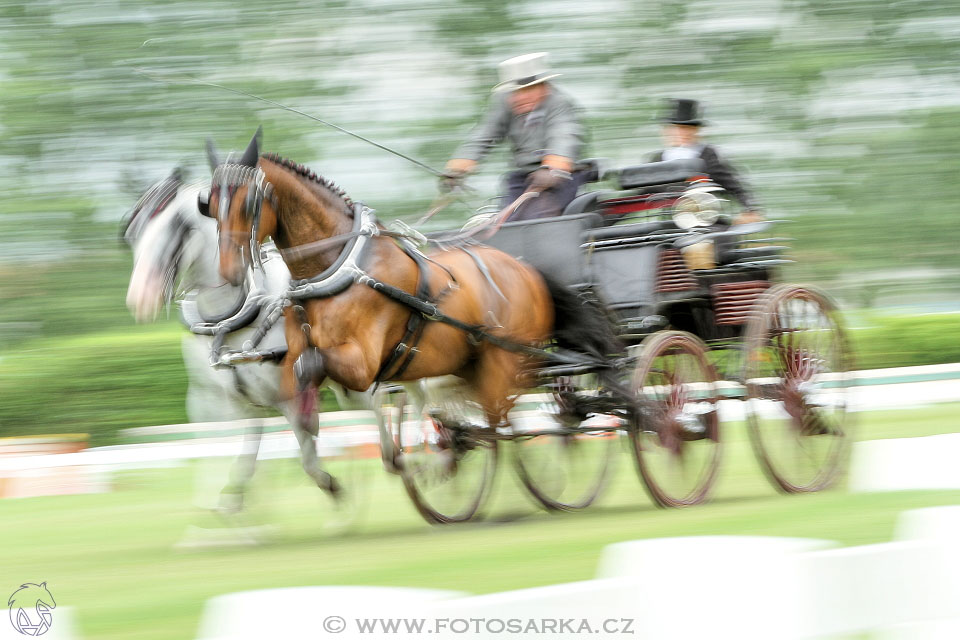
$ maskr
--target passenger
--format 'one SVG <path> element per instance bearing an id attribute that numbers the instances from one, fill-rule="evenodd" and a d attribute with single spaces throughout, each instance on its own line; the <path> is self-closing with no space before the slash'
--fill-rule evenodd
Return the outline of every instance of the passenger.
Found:
<path id="1" fill-rule="evenodd" d="M 494 94 L 486 114 L 465 143 L 460 146 L 446 166 L 447 177 L 442 180 L 441 188 L 449 189 L 458 185 L 477 165 L 493 147 L 505 139 L 510 141 L 516 168 L 504 176 L 503 207 L 512 202 L 527 190 L 541 190 L 540 196 L 524 203 L 511 215 L 510 220 L 523 220 L 558 216 L 574 198 L 585 174 L 574 170 L 584 145 L 585 131 L 578 107 L 573 99 L 549 81 L 560 75 L 549 71 L 546 53 L 533 53 L 509 59 L 499 64 L 500 83 L 494 87 Z"/>
<path id="2" fill-rule="evenodd" d="M 663 119 L 663 138 L 668 147 L 652 155 L 649 161 L 701 158 L 705 163 L 705 169 L 712 181 L 736 198 L 745 210 L 734 219 L 734 224 L 740 224 L 759 221 L 764 219 L 756 200 L 733 166 L 722 157 L 714 146 L 703 142 L 700 137 L 701 128 L 704 124 L 699 101 L 688 99 L 674 99 L 668 101 Z"/>

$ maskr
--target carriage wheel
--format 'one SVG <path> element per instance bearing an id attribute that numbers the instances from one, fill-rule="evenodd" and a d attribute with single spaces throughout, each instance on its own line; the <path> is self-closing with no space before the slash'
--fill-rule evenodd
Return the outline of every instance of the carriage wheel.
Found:
<path id="1" fill-rule="evenodd" d="M 585 508 L 596 499 L 608 482 L 623 420 L 596 404 L 602 393 L 597 374 L 558 378 L 550 389 L 541 393 L 521 396 L 511 416 L 515 437 L 515 463 L 520 480 L 533 497 L 548 510 L 570 511 Z M 591 402 L 597 406 L 591 410 Z"/>
<path id="2" fill-rule="evenodd" d="M 717 374 L 707 358 L 707 348 L 700 339 L 690 333 L 675 331 L 660 331 L 647 338 L 643 343 L 633 382 L 633 392 L 637 402 L 637 426 L 630 432 L 639 472 L 651 497 L 659 506 L 680 507 L 701 503 L 706 499 L 715 479 L 720 457 Z"/>
<path id="3" fill-rule="evenodd" d="M 400 474 L 407 492 L 418 511 L 428 522 L 443 524 L 463 522 L 471 519 L 478 512 L 492 485 L 498 458 L 497 442 L 480 407 L 452 388 L 441 392 L 438 399 L 429 394 L 427 402 L 412 402 L 405 392 L 394 394 L 392 410 L 384 416 L 395 436 L 399 452 Z"/>
<path id="4" fill-rule="evenodd" d="M 835 305 L 823 294 L 810 288 L 781 284 L 771 289 L 758 304 L 746 330 L 746 357 L 744 372 L 749 404 L 749 431 L 754 449 L 764 471 L 773 484 L 786 493 L 797 493 L 818 491 L 831 485 L 844 467 L 849 453 L 850 429 L 847 418 L 847 396 L 852 383 L 849 354 L 845 334 L 838 318 Z"/>

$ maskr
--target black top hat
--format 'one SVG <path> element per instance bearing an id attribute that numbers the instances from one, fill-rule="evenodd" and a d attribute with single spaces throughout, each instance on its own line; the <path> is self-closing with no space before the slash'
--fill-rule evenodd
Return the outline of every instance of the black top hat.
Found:
<path id="1" fill-rule="evenodd" d="M 666 123 L 681 125 L 701 126 L 705 123 L 702 117 L 702 112 L 698 101 L 690 99 L 672 99 L 667 101 L 664 116 L 660 119 Z"/>

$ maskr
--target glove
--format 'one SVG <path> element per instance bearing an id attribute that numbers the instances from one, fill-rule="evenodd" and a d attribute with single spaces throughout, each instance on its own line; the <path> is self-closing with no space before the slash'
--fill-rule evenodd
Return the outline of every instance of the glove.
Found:
<path id="1" fill-rule="evenodd" d="M 529 190 L 534 191 L 544 191 L 555 187 L 561 184 L 565 180 L 571 180 L 572 176 L 570 172 L 558 169 L 553 169 L 543 165 L 542 167 L 533 172 L 529 185 Z"/>
<path id="2" fill-rule="evenodd" d="M 448 193 L 462 186 L 464 179 L 476 166 L 476 162 L 472 160 L 461 158 L 453 158 L 448 161 L 444 170 L 444 174 L 440 179 L 440 183 L 439 188 L 442 193 Z"/>
<path id="3" fill-rule="evenodd" d="M 462 186 L 467 173 L 461 171 L 459 172 L 448 171 L 440 178 L 438 187 L 440 192 L 445 194 L 462 187 Z"/>

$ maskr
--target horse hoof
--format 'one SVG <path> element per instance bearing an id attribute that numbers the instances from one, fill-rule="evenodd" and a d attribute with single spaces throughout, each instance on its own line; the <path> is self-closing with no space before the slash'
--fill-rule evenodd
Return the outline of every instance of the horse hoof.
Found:
<path id="1" fill-rule="evenodd" d="M 244 493 L 241 491 L 224 489 L 221 493 L 216 509 L 216 512 L 224 516 L 231 516 L 240 513 L 244 507 Z"/>
<path id="2" fill-rule="evenodd" d="M 403 456 L 402 452 L 398 451 L 391 455 L 383 455 L 382 460 L 383 466 L 386 472 L 395 475 L 400 475 L 403 470 Z"/>
<path id="3" fill-rule="evenodd" d="M 318 349 L 313 348 L 303 352 L 297 359 L 294 364 L 294 373 L 298 387 L 298 391 L 302 392 L 314 384 L 323 374 L 323 359 Z"/>
<path id="4" fill-rule="evenodd" d="M 339 503 L 342 502 L 345 496 L 345 492 L 343 486 L 335 477 L 329 476 L 326 482 L 326 485 L 321 487 L 334 501 Z"/>

